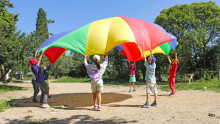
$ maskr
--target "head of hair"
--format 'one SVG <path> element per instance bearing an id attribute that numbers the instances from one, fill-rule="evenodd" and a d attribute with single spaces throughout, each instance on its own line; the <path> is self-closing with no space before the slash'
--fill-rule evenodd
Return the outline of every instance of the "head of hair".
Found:
<path id="1" fill-rule="evenodd" d="M 95 60 L 94 61 L 95 66 L 96 65 L 99 70 L 100 70 L 100 63 L 97 59 Z"/>

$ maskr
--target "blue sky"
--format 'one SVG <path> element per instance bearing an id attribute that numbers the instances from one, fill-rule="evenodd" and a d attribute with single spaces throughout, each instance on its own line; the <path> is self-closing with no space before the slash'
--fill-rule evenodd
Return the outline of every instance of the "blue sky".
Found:
<path id="1" fill-rule="evenodd" d="M 154 22 L 155 18 L 159 15 L 161 11 L 177 4 L 189 4 L 193 2 L 206 2 L 210 0 L 11 0 L 12 3 L 14 3 L 15 8 L 9 9 L 10 12 L 15 13 L 20 13 L 19 17 L 19 21 L 17 23 L 17 30 L 21 30 L 23 32 L 29 33 L 35 29 L 37 14 L 39 8 L 43 8 L 43 9 L 47 14 L 47 19 L 55 20 L 55 23 L 48 25 L 49 32 L 55 34 L 69 30 L 78 28 L 92 22 L 100 19 L 118 16 L 123 16 L 135 18 L 147 21 L 148 22 Z M 212 0 L 219 6 L 220 6 L 220 0 Z"/>

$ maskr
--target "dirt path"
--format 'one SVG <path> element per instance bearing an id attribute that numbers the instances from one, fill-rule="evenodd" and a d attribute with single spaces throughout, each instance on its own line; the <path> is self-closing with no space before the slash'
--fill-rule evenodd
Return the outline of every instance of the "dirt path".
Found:
<path id="1" fill-rule="evenodd" d="M 51 90 L 50 91 L 53 98 L 48 101 L 52 108 L 43 109 L 39 107 L 37 103 L 32 103 L 31 97 L 34 91 L 30 82 L 26 82 L 24 83 L 10 83 L 8 84 L 24 87 L 28 90 L 21 91 L 17 91 L 0 94 L 0 99 L 13 99 L 19 107 L 8 109 L 3 112 L 0 112 L 0 123 L 27 123 L 31 122 L 52 123 L 69 123 L 133 123 L 172 123 L 216 123 L 220 124 L 220 93 L 217 93 L 209 91 L 177 91 L 177 95 L 172 97 L 168 96 L 169 92 L 158 90 L 158 107 L 144 108 L 139 107 L 145 103 L 145 93 L 146 91 L 145 86 L 138 86 L 136 92 L 128 93 L 128 87 L 110 86 L 105 86 L 102 95 L 102 111 L 94 111 L 92 104 L 92 95 L 90 91 L 90 84 L 86 83 L 66 83 L 62 84 L 56 83 L 50 83 Z M 151 102 L 153 102 L 153 95 L 151 98 Z"/>

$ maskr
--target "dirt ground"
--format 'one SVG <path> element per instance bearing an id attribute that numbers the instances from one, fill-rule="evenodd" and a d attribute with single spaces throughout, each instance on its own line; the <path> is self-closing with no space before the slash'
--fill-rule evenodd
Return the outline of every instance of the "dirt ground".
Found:
<path id="1" fill-rule="evenodd" d="M 0 99 L 12 99 L 18 107 L 7 109 L 3 112 L 0 112 L 0 124 L 24 123 L 37 122 L 52 124 L 89 123 L 138 123 L 142 124 L 149 123 L 163 123 L 167 124 L 186 123 L 216 123 L 220 124 L 220 93 L 216 93 L 211 91 L 177 91 L 175 96 L 170 97 L 168 96 L 169 92 L 158 90 L 158 107 L 143 108 L 139 107 L 144 104 L 146 99 L 145 93 L 147 88 L 144 85 L 136 87 L 137 91 L 129 93 L 128 91 L 129 87 L 115 86 L 104 86 L 102 94 L 102 111 L 93 111 L 92 96 L 89 83 L 50 83 L 50 92 L 53 97 L 54 98 L 48 99 L 48 104 L 52 107 L 44 109 L 39 107 L 37 103 L 32 103 L 33 88 L 31 82 L 24 82 L 22 83 L 10 83 L 7 85 L 11 85 L 24 87 L 28 90 L 8 92 L 0 95 Z M 150 104 L 153 102 L 153 96 L 151 96 Z M 38 98 L 39 100 L 40 93 L 39 92 Z"/>

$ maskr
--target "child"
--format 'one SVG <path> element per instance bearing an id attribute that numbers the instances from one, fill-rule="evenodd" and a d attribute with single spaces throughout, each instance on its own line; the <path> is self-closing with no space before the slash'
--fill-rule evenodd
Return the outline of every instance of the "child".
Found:
<path id="1" fill-rule="evenodd" d="M 100 111 L 101 111 L 101 91 L 103 88 L 103 84 L 102 75 L 104 74 L 106 67 L 108 63 L 108 57 L 106 53 L 105 60 L 102 65 L 101 63 L 100 65 L 100 56 L 96 55 L 93 56 L 93 59 L 94 63 L 95 64 L 91 65 L 87 63 L 87 59 L 85 58 L 87 58 L 85 55 L 84 64 L 86 68 L 87 72 L 89 75 L 91 79 L 91 89 L 93 93 L 93 97 L 94 109 Z M 96 104 L 97 102 L 98 104 L 98 105 Z"/>
<path id="2" fill-rule="evenodd" d="M 42 54 L 40 56 L 38 61 L 35 59 L 31 59 L 29 62 L 31 66 L 31 69 L 34 74 L 36 78 L 37 84 L 39 86 L 42 93 L 41 92 L 40 102 L 40 106 L 43 108 L 47 108 L 51 107 L 47 104 L 47 100 L 48 92 L 44 78 L 40 68 L 39 69 L 40 62 L 41 64 L 42 57 L 44 53 L 43 51 Z"/>
<path id="3" fill-rule="evenodd" d="M 39 88 L 37 84 L 36 78 L 34 74 L 32 74 L 32 82 L 31 80 L 33 87 L 34 91 L 33 98 L 33 102 L 38 102 L 37 99 L 37 95 L 39 91 Z M 37 53 L 35 53 L 35 55 L 34 59 L 36 60 Z"/>
<path id="4" fill-rule="evenodd" d="M 89 62 L 89 64 L 94 64 L 94 59 L 93 62 L 91 59 L 90 61 L 89 55 L 87 58 Z M 101 62 L 102 61 L 104 56 L 103 55 L 100 61 Z"/>
<path id="5" fill-rule="evenodd" d="M 148 57 L 148 61 L 147 62 L 146 58 L 144 54 L 145 53 L 145 50 L 143 54 L 144 56 L 144 60 L 145 62 L 144 64 L 146 68 L 145 81 L 146 79 L 146 103 L 141 107 L 145 108 L 149 108 L 150 107 L 149 104 L 150 94 L 153 93 L 154 93 L 154 102 L 150 105 L 153 106 L 157 106 L 157 101 L 156 103 L 157 97 L 157 90 L 156 81 L 155 74 L 156 64 L 155 62 L 156 60 L 152 53 L 152 49 L 151 52 L 151 56 Z"/>
<path id="6" fill-rule="evenodd" d="M 129 63 L 129 69 L 130 69 L 129 73 L 130 79 L 129 77 L 130 87 L 129 92 L 131 92 L 131 86 L 133 86 L 133 92 L 137 91 L 135 90 L 135 86 L 134 82 L 136 82 L 135 74 L 136 66 L 135 61 L 134 64 L 130 64 L 130 61 Z"/>
<path id="7" fill-rule="evenodd" d="M 168 57 L 167 55 L 168 59 L 169 63 L 170 63 L 170 67 L 169 80 L 169 85 L 172 92 L 168 95 L 171 96 L 175 95 L 175 86 L 174 88 L 175 83 L 176 71 L 178 67 L 179 63 L 179 59 L 178 61 L 177 56 L 176 50 L 174 53 L 175 55 L 175 59 L 172 59 L 169 55 Z M 173 60 L 171 61 L 171 59 Z"/>
<path id="8" fill-rule="evenodd" d="M 44 79 L 46 83 L 48 91 L 48 98 L 52 98 L 49 94 L 49 84 L 48 79 L 49 73 L 48 75 L 49 70 L 52 66 L 53 65 L 49 65 L 48 67 L 45 65 L 42 66 L 42 67 Z"/>

